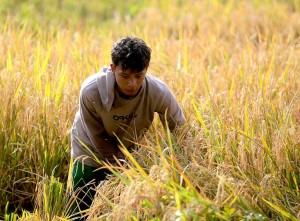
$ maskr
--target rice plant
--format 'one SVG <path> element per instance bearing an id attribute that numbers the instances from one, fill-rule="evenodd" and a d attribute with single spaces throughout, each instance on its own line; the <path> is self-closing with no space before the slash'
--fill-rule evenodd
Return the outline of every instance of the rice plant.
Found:
<path id="1" fill-rule="evenodd" d="M 0 216 L 0 220 L 68 220 L 67 212 L 68 208 L 67 193 L 70 154 L 69 132 L 77 108 L 80 85 L 85 78 L 110 62 L 110 50 L 114 41 L 124 36 L 135 35 L 145 39 L 152 49 L 153 54 L 149 72 L 167 82 L 183 108 L 187 121 L 183 128 L 172 135 L 156 119 L 148 132 L 138 144 L 138 149 L 132 153 L 122 149 L 127 157 L 126 162 L 116 167 L 106 166 L 114 172 L 112 176 L 98 186 L 97 195 L 89 212 L 89 220 L 253 220 L 300 220 L 299 131 L 300 118 L 299 71 L 299 61 L 300 12 L 299 1 L 294 0 L 242 1 L 230 0 L 184 1 L 176 0 L 156 1 L 79 1 L 63 0 L 59 1 L 41 0 L 17 1 L 3 0 L 0 5 L 0 93 Z"/>

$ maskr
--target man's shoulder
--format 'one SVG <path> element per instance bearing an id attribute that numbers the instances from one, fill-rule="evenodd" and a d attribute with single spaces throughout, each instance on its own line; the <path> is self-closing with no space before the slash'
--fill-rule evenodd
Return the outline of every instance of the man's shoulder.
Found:
<path id="1" fill-rule="evenodd" d="M 168 88 L 168 87 L 165 82 L 164 82 L 158 78 L 152 75 L 148 74 L 146 77 L 147 84 L 150 90 L 157 90 L 155 91 L 167 90 Z"/>
<path id="2" fill-rule="evenodd" d="M 81 90 L 83 91 L 98 90 L 98 81 L 106 83 L 106 78 L 108 67 L 103 67 L 100 71 L 89 76 L 84 80 L 81 86 Z"/>
<path id="3" fill-rule="evenodd" d="M 82 92 L 86 92 L 88 91 L 97 89 L 97 78 L 99 77 L 99 73 L 95 73 L 91 75 L 84 80 L 81 86 L 81 90 Z"/>
<path id="4" fill-rule="evenodd" d="M 153 76 L 154 75 L 147 75 L 146 79 L 147 91 L 149 99 L 156 103 L 158 102 L 162 102 L 164 100 L 168 97 L 173 97 L 172 92 L 167 85 L 167 84 L 158 78 Z"/>

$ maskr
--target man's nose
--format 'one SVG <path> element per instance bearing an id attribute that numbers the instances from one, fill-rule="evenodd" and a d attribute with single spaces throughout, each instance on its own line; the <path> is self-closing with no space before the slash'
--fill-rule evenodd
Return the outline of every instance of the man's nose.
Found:
<path id="1" fill-rule="evenodd" d="M 128 85 L 129 83 L 129 87 L 133 88 L 137 86 L 137 80 L 133 78 L 134 79 L 130 79 Z"/>

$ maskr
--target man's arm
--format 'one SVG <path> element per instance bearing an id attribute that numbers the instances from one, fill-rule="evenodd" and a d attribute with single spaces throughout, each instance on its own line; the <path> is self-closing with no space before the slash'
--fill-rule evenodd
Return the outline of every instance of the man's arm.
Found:
<path id="1" fill-rule="evenodd" d="M 176 99 L 176 98 L 170 89 L 166 86 L 165 91 L 163 91 L 163 95 L 162 96 L 161 101 L 158 112 L 160 119 L 164 125 L 167 123 L 170 130 L 172 131 L 177 127 L 179 127 L 183 125 L 185 121 L 185 117 Z"/>

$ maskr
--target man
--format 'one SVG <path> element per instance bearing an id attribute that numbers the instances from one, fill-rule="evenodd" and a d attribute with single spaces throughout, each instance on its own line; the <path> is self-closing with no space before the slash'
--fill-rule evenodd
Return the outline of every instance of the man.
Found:
<path id="1" fill-rule="evenodd" d="M 185 119 L 182 111 L 177 102 L 175 97 L 168 87 L 163 82 L 156 78 L 146 74 L 148 69 L 151 56 L 151 50 L 142 39 L 134 37 L 126 37 L 115 43 L 111 51 L 112 64 L 108 67 L 104 67 L 100 72 L 89 77 L 85 80 L 81 88 L 80 94 L 79 109 L 76 114 L 71 133 L 71 157 L 76 160 L 74 164 L 72 176 L 74 188 L 74 193 L 78 192 L 77 201 L 73 213 L 85 210 L 89 208 L 95 193 L 93 187 L 99 184 L 100 181 L 105 179 L 109 171 L 102 169 L 96 169 L 102 166 L 95 161 L 95 157 L 102 161 L 114 164 L 115 160 L 123 157 L 118 145 L 118 137 L 128 150 L 132 148 L 134 144 L 140 137 L 150 126 L 153 120 L 155 112 L 159 114 L 161 120 L 165 125 L 166 121 L 171 131 L 184 123 Z"/>

